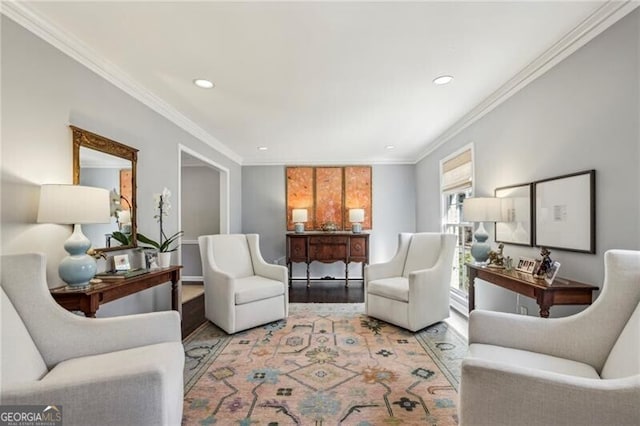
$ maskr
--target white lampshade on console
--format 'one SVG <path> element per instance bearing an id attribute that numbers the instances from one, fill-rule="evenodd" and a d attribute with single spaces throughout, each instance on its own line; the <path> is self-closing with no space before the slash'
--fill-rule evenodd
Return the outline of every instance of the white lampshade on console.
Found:
<path id="1" fill-rule="evenodd" d="M 352 233 L 362 233 L 362 222 L 364 222 L 365 216 L 365 209 L 349 209 L 349 220 L 352 224 Z"/>
<path id="2" fill-rule="evenodd" d="M 307 209 L 292 209 L 292 220 L 295 225 L 295 233 L 304 233 L 304 223 L 308 221 L 307 213 Z"/>
<path id="3" fill-rule="evenodd" d="M 81 224 L 109 223 L 111 218 L 109 191 L 105 189 L 78 185 L 48 184 L 41 187 L 40 199 L 37 223 L 74 224 L 74 231 L 63 246 L 69 255 L 62 260 L 59 266 L 59 276 L 71 287 L 80 288 L 88 285 L 90 279 L 94 277 L 97 267 L 95 259 L 86 253 L 91 246 L 89 239 L 82 233 Z"/>
<path id="4" fill-rule="evenodd" d="M 465 221 L 470 222 L 477 222 L 480 224 L 474 234 L 475 240 L 471 248 L 471 253 L 477 263 L 486 263 L 491 249 L 490 244 L 486 242 L 489 236 L 483 225 L 484 222 L 496 222 L 502 220 L 501 199 L 492 197 L 475 197 L 463 200 L 463 216 Z"/>

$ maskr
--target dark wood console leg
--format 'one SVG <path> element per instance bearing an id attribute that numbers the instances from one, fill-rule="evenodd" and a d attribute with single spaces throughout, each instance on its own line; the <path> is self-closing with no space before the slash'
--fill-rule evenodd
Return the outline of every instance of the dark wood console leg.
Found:
<path id="1" fill-rule="evenodd" d="M 473 269 L 467 266 L 467 270 L 469 282 L 468 300 L 469 306 L 468 305 L 469 313 L 475 309 L 475 279 L 478 273 Z"/>
<path id="2" fill-rule="evenodd" d="M 292 286 L 292 264 L 291 262 L 287 262 L 288 276 L 288 285 L 290 289 Z"/>
<path id="3" fill-rule="evenodd" d="M 348 269 L 349 265 L 348 263 L 345 263 L 345 287 L 348 287 L 349 279 L 349 273 Z"/>
<path id="4" fill-rule="evenodd" d="M 307 288 L 310 288 L 310 263 L 307 263 L 306 266 L 307 267 L 306 272 L 307 284 Z"/>
<path id="5" fill-rule="evenodd" d="M 548 318 L 549 316 L 549 312 L 550 306 L 540 306 L 540 310 L 539 313 L 540 317 L 544 318 Z"/>

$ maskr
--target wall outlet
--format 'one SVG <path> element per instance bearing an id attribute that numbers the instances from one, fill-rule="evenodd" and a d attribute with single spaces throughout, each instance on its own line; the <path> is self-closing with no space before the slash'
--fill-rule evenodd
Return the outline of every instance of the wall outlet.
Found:
<path id="1" fill-rule="evenodd" d="M 527 315 L 528 313 L 528 311 L 526 307 L 522 305 L 521 304 L 518 308 L 518 313 L 522 315 Z"/>

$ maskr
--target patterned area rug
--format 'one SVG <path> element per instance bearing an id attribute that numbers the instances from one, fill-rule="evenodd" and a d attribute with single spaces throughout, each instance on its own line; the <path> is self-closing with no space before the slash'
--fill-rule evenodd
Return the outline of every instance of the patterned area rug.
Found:
<path id="1" fill-rule="evenodd" d="M 415 334 L 364 315 L 364 304 L 291 304 L 289 319 L 229 336 L 210 323 L 204 325 L 186 339 L 184 425 L 400 425 L 457 425 L 457 391 L 460 375 L 460 363 L 466 351 L 466 340 L 445 323 L 438 323 Z"/>

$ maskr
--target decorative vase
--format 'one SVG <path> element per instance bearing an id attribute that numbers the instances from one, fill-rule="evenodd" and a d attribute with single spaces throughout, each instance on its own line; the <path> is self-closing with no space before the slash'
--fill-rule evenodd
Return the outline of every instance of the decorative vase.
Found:
<path id="1" fill-rule="evenodd" d="M 159 252 L 158 255 L 158 262 L 160 267 L 162 268 L 166 268 L 170 266 L 171 264 L 171 260 L 172 252 Z"/>

